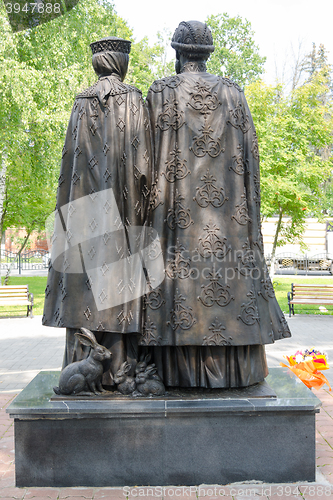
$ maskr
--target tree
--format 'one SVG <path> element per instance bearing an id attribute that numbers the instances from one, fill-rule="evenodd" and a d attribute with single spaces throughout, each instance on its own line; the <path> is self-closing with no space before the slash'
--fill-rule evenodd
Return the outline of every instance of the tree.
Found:
<path id="1" fill-rule="evenodd" d="M 288 96 L 283 93 L 283 85 L 269 86 L 260 81 L 247 86 L 246 93 L 257 131 L 261 158 L 261 192 L 262 200 L 261 209 L 263 217 L 278 216 L 272 252 L 272 261 L 274 262 L 276 248 L 290 241 L 297 239 L 302 243 L 301 236 L 304 230 L 305 219 L 309 215 L 322 217 L 322 184 L 329 177 L 332 166 L 332 154 L 322 158 L 320 152 L 331 143 L 333 126 L 331 104 L 322 97 L 329 92 L 326 76 L 319 72 L 312 77 L 310 81 L 295 89 Z M 283 216 L 290 217 L 290 222 L 283 223 Z"/>
<path id="2" fill-rule="evenodd" d="M 105 0 L 82 0 L 68 13 L 40 26 L 17 33 L 12 33 L 3 4 L 0 8 L 0 59 L 1 63 L 0 86 L 0 117 L 2 124 L 0 134 L 0 234 L 9 226 L 25 227 L 28 235 L 33 229 L 41 228 L 47 216 L 54 210 L 57 181 L 63 143 L 72 106 L 76 94 L 97 80 L 91 64 L 91 51 L 89 45 L 92 41 L 111 35 L 133 40 L 132 31 L 116 13 L 112 4 Z M 132 45 L 131 61 L 127 82 L 136 85 L 145 92 L 154 78 L 154 65 L 164 50 L 158 43 L 151 47 L 145 39 Z"/>
<path id="3" fill-rule="evenodd" d="M 301 71 L 307 75 L 307 81 L 311 80 L 312 77 L 320 72 L 326 79 L 328 85 L 332 91 L 333 84 L 331 74 L 332 72 L 332 65 L 328 61 L 328 53 L 325 48 L 326 47 L 322 44 L 319 45 L 319 49 L 317 51 L 315 43 L 313 43 L 312 51 L 304 57 L 301 67 Z"/>
<path id="4" fill-rule="evenodd" d="M 244 86 L 258 79 L 265 69 L 263 68 L 266 58 L 259 55 L 259 49 L 254 40 L 254 33 L 248 20 L 243 20 L 240 16 L 234 17 L 230 17 L 227 13 L 209 16 L 206 21 L 212 32 L 214 41 L 215 49 L 208 62 L 207 67 L 211 73 L 230 78 L 241 86 Z"/>
<path id="5" fill-rule="evenodd" d="M 145 97 L 153 81 L 158 78 L 171 74 L 170 68 L 171 64 L 166 62 L 165 57 L 165 50 L 163 37 L 161 36 L 156 44 L 149 47 L 148 38 L 144 38 L 139 42 L 132 44 L 129 67 L 125 81 L 139 88 Z"/>
<path id="6" fill-rule="evenodd" d="M 154 62 L 154 73 L 156 74 L 157 78 L 161 78 L 165 77 L 170 76 L 175 73 L 175 59 L 168 60 L 168 50 L 171 45 L 172 34 L 170 30 L 165 29 L 157 33 L 157 45 L 159 48 L 159 53 L 156 54 Z"/>

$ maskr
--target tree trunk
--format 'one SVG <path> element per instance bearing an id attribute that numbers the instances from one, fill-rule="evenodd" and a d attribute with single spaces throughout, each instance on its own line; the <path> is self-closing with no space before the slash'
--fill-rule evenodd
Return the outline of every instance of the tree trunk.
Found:
<path id="1" fill-rule="evenodd" d="M 6 272 L 6 275 L 4 281 L 4 285 L 7 285 L 10 275 L 12 269 L 14 265 L 17 261 L 22 252 L 26 245 L 31 234 L 32 230 L 27 231 L 27 235 L 24 240 L 18 252 L 16 257 L 10 264 Z"/>
<path id="2" fill-rule="evenodd" d="M 7 156 L 3 151 L 2 154 L 0 170 L 0 286 L 1 284 L 1 258 L 2 256 L 1 247 L 3 224 L 3 214 L 4 208 L 3 210 L 5 195 L 7 167 L 7 165 L 6 160 Z"/>
<path id="3" fill-rule="evenodd" d="M 275 257 L 278 239 L 279 234 L 281 227 L 283 212 L 282 208 L 280 206 L 279 208 L 279 216 L 276 228 L 274 239 L 271 256 L 270 275 L 271 280 L 273 281 L 275 266 Z"/>

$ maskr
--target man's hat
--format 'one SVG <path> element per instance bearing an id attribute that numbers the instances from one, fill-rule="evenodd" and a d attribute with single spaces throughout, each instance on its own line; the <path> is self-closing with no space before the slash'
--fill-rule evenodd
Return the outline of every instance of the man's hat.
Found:
<path id="1" fill-rule="evenodd" d="M 208 26 L 204 23 L 197 21 L 190 21 L 186 22 L 182 21 L 175 31 L 172 39 L 171 46 L 176 50 L 182 53 L 200 56 L 201 55 L 206 58 L 211 53 L 214 51 L 213 40 L 211 32 Z"/>
<path id="2" fill-rule="evenodd" d="M 90 45 L 93 54 L 101 52 L 121 52 L 129 54 L 131 49 L 131 43 L 130 41 L 115 37 L 107 37 L 92 43 Z"/>

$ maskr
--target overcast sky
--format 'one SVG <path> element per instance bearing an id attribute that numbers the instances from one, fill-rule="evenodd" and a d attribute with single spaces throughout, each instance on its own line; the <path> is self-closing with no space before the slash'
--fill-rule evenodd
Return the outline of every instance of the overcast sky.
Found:
<path id="1" fill-rule="evenodd" d="M 313 41 L 318 47 L 321 42 L 329 52 L 330 63 L 333 63 L 333 0 L 235 0 L 231 1 L 219 0 L 167 0 L 163 1 L 149 0 L 113 0 L 117 12 L 121 17 L 127 20 L 137 40 L 146 35 L 154 42 L 156 32 L 166 27 L 173 32 L 180 22 L 193 19 L 201 21 L 205 21 L 208 15 L 227 12 L 231 17 L 239 15 L 250 21 L 255 34 L 255 40 L 260 49 L 260 54 L 267 57 L 265 80 L 269 83 L 274 83 L 277 73 L 280 78 L 283 74 L 284 66 L 288 71 L 293 59 L 292 51 L 297 52 L 300 42 L 304 53 L 310 53 Z"/>

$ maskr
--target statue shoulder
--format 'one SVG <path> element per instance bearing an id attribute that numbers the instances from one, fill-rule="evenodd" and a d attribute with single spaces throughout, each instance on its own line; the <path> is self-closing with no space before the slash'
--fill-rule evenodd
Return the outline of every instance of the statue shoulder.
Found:
<path id="1" fill-rule="evenodd" d="M 137 87 L 127 84 L 115 79 L 108 79 L 110 83 L 111 88 L 110 90 L 110 94 L 111 96 L 128 93 L 133 93 L 131 92 L 137 93 L 141 95 L 143 93 Z"/>
<path id="2" fill-rule="evenodd" d="M 151 86 L 149 90 L 155 93 L 157 93 L 161 92 L 167 87 L 171 89 L 175 89 L 176 88 L 181 84 L 183 80 L 182 76 L 176 75 L 171 75 L 173 76 L 166 77 L 159 80 L 156 80 Z"/>
<path id="3" fill-rule="evenodd" d="M 86 98 L 93 97 L 97 96 L 97 86 L 99 82 L 97 81 L 91 86 L 76 95 L 76 99 L 81 98 Z"/>
<path id="4" fill-rule="evenodd" d="M 218 76 L 218 80 L 223 84 L 229 87 L 233 87 L 241 93 L 243 93 L 243 89 L 235 82 L 226 77 Z"/>
<path id="5" fill-rule="evenodd" d="M 106 94 L 113 96 L 126 93 L 135 92 L 141 95 L 142 94 L 140 90 L 134 86 L 126 84 L 122 82 L 116 78 L 109 77 L 105 77 L 100 79 L 91 86 L 78 94 L 77 94 L 76 98 L 85 98 L 98 97 L 101 90 L 104 89 Z"/>

